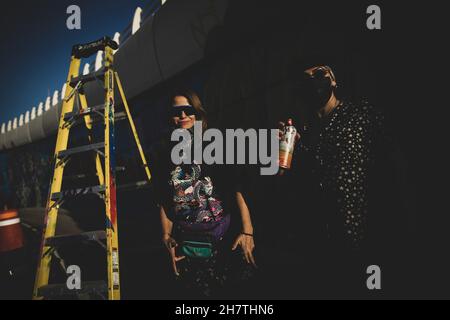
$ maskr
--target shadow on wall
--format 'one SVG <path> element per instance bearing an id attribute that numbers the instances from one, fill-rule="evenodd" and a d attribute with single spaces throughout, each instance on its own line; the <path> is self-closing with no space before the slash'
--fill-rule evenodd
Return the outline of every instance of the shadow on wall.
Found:
<path id="1" fill-rule="evenodd" d="M 318 58 L 334 68 L 343 95 L 353 99 L 366 97 L 376 104 L 376 74 L 380 72 L 372 62 L 378 54 L 377 39 L 368 37 L 365 33 L 365 6 L 364 1 L 352 6 L 341 6 L 320 1 L 311 3 L 277 5 L 272 1 L 230 1 L 224 24 L 211 31 L 205 51 L 206 61 L 209 61 L 210 75 L 205 87 L 204 99 L 211 118 L 222 128 L 245 127 L 272 127 L 279 119 L 283 119 L 293 114 L 301 117 L 303 110 L 296 98 L 294 83 L 304 59 L 314 57 Z"/>

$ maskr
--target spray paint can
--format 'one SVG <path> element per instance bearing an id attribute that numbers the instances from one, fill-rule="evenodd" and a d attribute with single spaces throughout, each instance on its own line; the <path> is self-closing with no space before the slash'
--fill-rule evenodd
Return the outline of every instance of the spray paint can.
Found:
<path id="1" fill-rule="evenodd" d="M 280 139 L 279 150 L 279 167 L 286 169 L 290 169 L 291 167 L 292 159 L 294 151 L 296 135 L 297 135 L 297 129 L 293 125 L 292 119 L 288 119 L 283 131 Z"/>

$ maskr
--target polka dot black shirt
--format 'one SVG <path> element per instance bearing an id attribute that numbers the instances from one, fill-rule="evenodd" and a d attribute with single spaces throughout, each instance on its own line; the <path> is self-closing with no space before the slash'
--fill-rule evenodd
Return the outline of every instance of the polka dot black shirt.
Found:
<path id="1" fill-rule="evenodd" d="M 320 200 L 324 209 L 324 214 L 329 235 L 336 240 L 341 240 L 351 247 L 358 247 L 365 236 L 367 211 L 369 207 L 369 198 L 368 194 L 371 168 L 374 162 L 375 144 L 379 142 L 379 137 L 384 135 L 383 127 L 384 119 L 381 113 L 376 110 L 368 102 L 363 102 L 357 105 L 349 102 L 344 102 L 337 107 L 325 118 L 321 120 L 321 128 L 315 143 L 308 146 L 302 145 L 302 149 L 310 154 L 313 160 L 313 172 L 320 191 Z"/>

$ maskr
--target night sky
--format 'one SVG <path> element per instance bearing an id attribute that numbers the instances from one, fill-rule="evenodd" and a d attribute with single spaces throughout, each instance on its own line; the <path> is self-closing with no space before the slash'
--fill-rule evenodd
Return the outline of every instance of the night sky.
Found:
<path id="1" fill-rule="evenodd" d="M 113 36 L 115 32 L 122 32 L 131 23 L 136 7 L 146 8 L 155 0 L 116 0 L 112 1 L 88 0 L 47 0 L 31 1 L 15 0 L 5 5 L 0 12 L 0 39 L 1 43 L 0 60 L 0 69 L 2 73 L 0 80 L 0 124 L 19 116 L 45 100 L 48 95 L 52 96 L 55 90 L 60 90 L 67 76 L 70 59 L 71 46 L 77 43 L 89 42 L 105 35 Z M 66 12 L 67 7 L 73 4 L 78 5 L 81 9 L 81 30 L 69 30 L 66 26 L 66 21 L 69 16 Z"/>

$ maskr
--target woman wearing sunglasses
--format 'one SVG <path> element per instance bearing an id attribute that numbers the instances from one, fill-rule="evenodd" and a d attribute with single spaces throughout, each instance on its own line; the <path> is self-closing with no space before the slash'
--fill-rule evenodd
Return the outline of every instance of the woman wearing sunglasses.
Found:
<path id="1" fill-rule="evenodd" d="M 164 152 L 165 158 L 159 160 L 154 177 L 158 195 L 163 238 L 163 243 L 169 252 L 172 269 L 189 297 L 203 297 L 220 296 L 226 284 L 230 283 L 231 278 L 235 279 L 236 271 L 248 273 L 250 265 L 256 266 L 253 251 L 255 247 L 250 213 L 239 184 L 237 175 L 232 169 L 223 166 L 220 168 L 203 164 L 188 164 L 174 165 L 170 158 L 170 148 Z M 203 130 L 207 128 L 206 113 L 197 94 L 190 91 L 183 91 L 172 95 L 170 101 L 169 122 L 174 129 L 186 129 L 193 137 L 193 128 L 196 121 L 202 121 Z M 236 262 L 233 254 L 239 247 L 242 254 Z M 240 268 L 244 260 L 246 263 L 244 269 Z"/>

